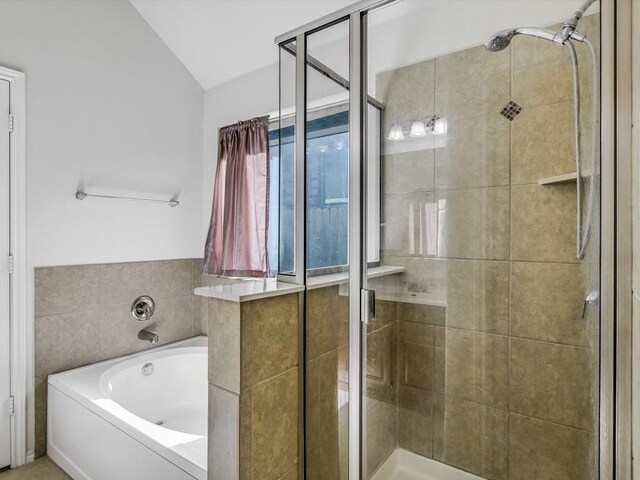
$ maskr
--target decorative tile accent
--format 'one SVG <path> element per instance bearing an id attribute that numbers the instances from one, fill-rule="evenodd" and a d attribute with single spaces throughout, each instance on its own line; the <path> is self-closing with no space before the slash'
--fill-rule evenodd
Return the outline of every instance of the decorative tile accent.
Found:
<path id="1" fill-rule="evenodd" d="M 523 108 L 515 102 L 509 101 L 507 105 L 499 112 L 499 113 L 509 120 L 512 121 L 522 112 Z"/>

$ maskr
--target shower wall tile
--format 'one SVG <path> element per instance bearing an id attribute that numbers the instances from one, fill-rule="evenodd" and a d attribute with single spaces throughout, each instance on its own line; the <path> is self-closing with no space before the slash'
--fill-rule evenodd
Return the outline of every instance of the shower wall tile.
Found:
<path id="1" fill-rule="evenodd" d="M 366 466 L 367 470 L 370 474 L 375 472 L 393 452 L 397 444 L 397 405 L 373 400 L 369 404 L 368 409 L 366 429 L 367 429 L 367 453 Z"/>
<path id="2" fill-rule="evenodd" d="M 520 262 L 513 262 L 511 272 L 511 334 L 518 337 L 583 346 L 587 346 L 587 325 L 582 316 L 583 302 L 585 289 L 584 270 L 583 266 L 576 264 L 563 264 Z"/>
<path id="3" fill-rule="evenodd" d="M 294 294 L 266 298 L 259 302 L 255 301 L 241 303 L 241 323 L 251 322 L 251 342 L 249 359 L 251 359 L 251 385 L 255 385 L 297 365 L 298 359 L 298 295 Z"/>
<path id="4" fill-rule="evenodd" d="M 208 331 L 201 326 L 206 317 L 202 317 L 191 289 L 200 285 L 201 279 L 196 280 L 196 265 L 201 265 L 201 260 L 190 259 L 95 265 L 44 267 L 35 269 L 35 368 L 39 385 L 45 385 L 49 374 L 148 349 L 153 345 L 137 338 L 138 331 L 146 328 L 158 334 L 160 345 L 190 337 Z M 46 454 L 46 387 L 40 386 L 36 408 L 36 428 L 37 434 L 36 457 Z M 137 322 L 130 315 L 131 302 L 138 296 L 151 293 L 156 303 L 156 310 L 151 322 Z"/>
<path id="5" fill-rule="evenodd" d="M 593 470 L 593 460 L 595 440 L 592 433 L 512 413 L 509 417 L 509 478 L 513 480 L 548 479 L 561 480 L 567 479 L 578 480 L 595 480 L 596 476 Z"/>
<path id="6" fill-rule="evenodd" d="M 451 397 L 437 396 L 434 408 L 433 458 L 481 476 L 485 478 L 498 479 L 507 479 L 508 423 L 508 412 Z"/>
<path id="7" fill-rule="evenodd" d="M 498 113 L 510 99 L 510 52 L 506 50 L 498 53 L 487 52 L 484 46 L 479 46 L 436 58 L 436 83 L 435 96 L 436 114 L 448 120 L 459 117 Z"/>
<path id="8" fill-rule="evenodd" d="M 448 328 L 446 334 L 446 361 L 445 394 L 450 396 L 501 409 L 506 410 L 509 403 L 508 391 L 509 385 L 509 339 L 505 336 L 486 334 Z"/>
<path id="9" fill-rule="evenodd" d="M 308 428 L 307 433 L 308 448 L 312 450 L 319 447 L 332 436 L 338 432 L 339 426 L 339 416 L 337 400 L 338 396 L 339 364 L 338 351 L 334 350 L 307 363 L 307 385 L 306 389 L 307 397 L 307 406 L 306 415 Z"/>
<path id="10" fill-rule="evenodd" d="M 435 83 L 435 60 L 429 60 L 379 74 L 377 78 L 376 97 L 385 105 L 384 126 L 384 131 L 388 131 L 393 124 L 397 122 L 401 124 L 418 120 L 424 120 L 432 117 L 435 113 L 434 87 Z"/>
<path id="11" fill-rule="evenodd" d="M 252 390 L 252 441 L 253 479 L 277 480 L 298 464 L 298 398 L 297 394 L 298 386 L 297 369 L 294 368 L 268 381 L 255 386 Z"/>
<path id="12" fill-rule="evenodd" d="M 94 309 L 85 311 L 38 318 L 35 324 L 35 347 L 36 351 L 35 376 L 40 377 L 93 363 L 100 361 L 99 350 L 99 311 Z"/>
<path id="13" fill-rule="evenodd" d="M 510 374 L 509 382 L 510 398 L 510 408 L 512 412 L 537 418 L 585 430 L 593 430 L 592 418 L 593 404 L 591 398 L 594 375 L 595 358 L 592 351 L 586 348 L 512 338 L 511 343 Z"/>
<path id="14" fill-rule="evenodd" d="M 47 404 L 48 388 L 47 377 L 36 377 L 35 382 L 35 448 L 34 448 L 36 456 L 41 456 L 46 453 L 47 445 Z"/>
<path id="15" fill-rule="evenodd" d="M 447 291 L 446 326 L 451 327 L 505 335 L 509 333 L 509 273 L 510 267 L 509 262 L 465 260 L 447 260 Z"/>
<path id="16" fill-rule="evenodd" d="M 383 195 L 382 202 L 383 223 L 382 230 L 382 246 L 386 255 L 409 256 L 407 255 L 435 256 L 437 249 L 437 207 L 433 192 L 411 192 L 413 193 Z"/>
<path id="17" fill-rule="evenodd" d="M 542 186 L 537 185 L 529 186 L 516 186 L 511 188 L 511 260 L 516 261 L 559 262 L 572 263 L 577 262 L 575 249 L 576 237 L 576 202 L 575 185 L 564 185 Z"/>
<path id="18" fill-rule="evenodd" d="M 545 62 L 534 65 L 526 64 L 521 68 L 513 69 L 513 100 L 526 110 L 541 105 L 557 104 L 561 102 L 573 102 L 573 69 L 567 55 L 565 61 L 558 64 L 551 62 Z M 572 103 L 568 103 L 567 107 L 572 112 Z M 560 48 L 563 54 L 568 55 L 565 49 Z M 566 108 L 555 105 L 555 109 Z"/>
<path id="19" fill-rule="evenodd" d="M 84 265 L 80 266 L 35 268 L 35 316 L 38 317 L 79 311 L 99 306 L 99 286 L 98 265 Z"/>
<path id="20" fill-rule="evenodd" d="M 432 437 L 433 433 L 433 421 L 431 412 L 424 413 L 402 408 L 398 408 L 398 447 L 405 449 L 428 458 L 432 458 L 432 453 L 433 441 Z"/>
<path id="21" fill-rule="evenodd" d="M 384 155 L 381 160 L 382 164 L 382 191 L 387 194 L 394 193 L 403 193 L 419 191 L 434 191 L 434 150 L 422 150 L 418 151 L 391 155 Z"/>
<path id="22" fill-rule="evenodd" d="M 396 355 L 396 331 L 395 326 L 387 326 L 387 327 L 377 330 L 367 335 L 367 357 L 366 390 L 368 398 L 387 402 L 391 403 L 395 403 Z"/>
<path id="23" fill-rule="evenodd" d="M 435 149 L 435 186 L 440 189 L 481 187 L 509 185 L 510 161 L 510 122 L 498 113 L 485 114 L 487 115 L 455 118 L 448 121 L 446 147 Z"/>
<path id="24" fill-rule="evenodd" d="M 348 344 L 348 297 L 339 295 L 338 286 L 309 290 L 306 295 L 306 312 L 307 318 L 306 327 L 307 343 L 306 347 L 307 358 L 311 359 L 328 352 L 336 349 L 340 346 Z"/>
<path id="25" fill-rule="evenodd" d="M 531 108 L 525 108 L 519 116 L 512 122 L 512 184 L 537 184 L 540 178 L 575 172 L 574 123 L 573 107 L 571 102 L 566 102 L 561 104 L 543 105 Z"/>
<path id="26" fill-rule="evenodd" d="M 509 187 L 494 187 L 492 188 L 452 190 L 437 192 L 438 208 L 443 211 L 444 223 L 441 227 L 443 232 L 438 244 L 438 257 L 451 258 L 484 259 L 505 260 L 509 259 Z"/>

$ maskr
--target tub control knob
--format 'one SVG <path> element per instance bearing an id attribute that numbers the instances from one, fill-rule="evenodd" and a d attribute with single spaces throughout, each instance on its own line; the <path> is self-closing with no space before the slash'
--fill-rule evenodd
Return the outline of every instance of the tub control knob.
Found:
<path id="1" fill-rule="evenodd" d="M 155 309 L 155 301 L 149 296 L 145 295 L 137 298 L 133 303 L 131 308 L 131 312 L 134 319 L 138 321 L 144 321 L 149 320 L 154 313 Z"/>

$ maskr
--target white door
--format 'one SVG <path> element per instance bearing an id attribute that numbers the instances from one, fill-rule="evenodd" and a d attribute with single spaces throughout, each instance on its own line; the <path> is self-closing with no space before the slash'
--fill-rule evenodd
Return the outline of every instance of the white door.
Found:
<path id="1" fill-rule="evenodd" d="M 9 172 L 10 138 L 9 128 L 10 98 L 9 82 L 0 79 L 0 468 L 10 465 L 10 308 L 10 279 L 7 266 L 7 261 L 10 250 L 9 236 L 10 208 L 9 200 L 10 188 Z"/>

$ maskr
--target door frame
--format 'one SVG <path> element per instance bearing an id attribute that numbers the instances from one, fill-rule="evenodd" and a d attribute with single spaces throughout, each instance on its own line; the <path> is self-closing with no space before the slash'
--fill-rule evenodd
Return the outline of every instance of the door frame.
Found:
<path id="1" fill-rule="evenodd" d="M 0 66 L 0 78 L 10 83 L 10 111 L 13 116 L 13 129 L 10 136 L 10 253 L 13 258 L 13 271 L 10 282 L 10 303 L 11 347 L 10 386 L 14 402 L 14 412 L 11 418 L 11 467 L 15 468 L 33 459 L 33 449 L 27 453 L 27 443 L 30 438 L 33 444 L 33 435 L 29 435 L 29 430 L 33 431 L 34 406 L 33 355 L 28 354 L 33 351 L 33 323 L 27 321 L 32 315 L 32 302 L 27 301 L 34 287 L 28 283 L 26 259 L 26 137 L 25 133 L 26 121 L 26 110 L 25 73 L 16 70 Z M 0 263 L 5 262 L 9 261 L 0 259 Z"/>

